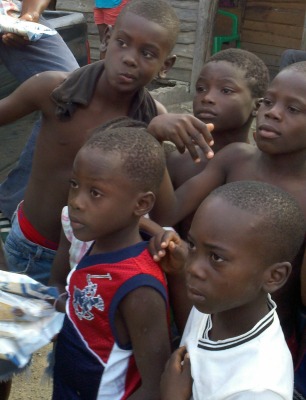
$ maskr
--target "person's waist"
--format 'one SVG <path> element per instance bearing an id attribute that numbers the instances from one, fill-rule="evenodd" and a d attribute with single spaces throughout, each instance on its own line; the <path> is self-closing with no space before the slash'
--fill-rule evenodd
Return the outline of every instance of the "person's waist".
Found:
<path id="1" fill-rule="evenodd" d="M 27 218 L 24 213 L 23 208 L 23 201 L 19 206 L 17 212 L 18 220 L 20 228 L 23 234 L 26 238 L 28 240 L 36 244 L 47 248 L 53 250 L 57 250 L 59 244 L 50 240 L 45 238 L 42 234 L 37 231 L 36 229 Z"/>

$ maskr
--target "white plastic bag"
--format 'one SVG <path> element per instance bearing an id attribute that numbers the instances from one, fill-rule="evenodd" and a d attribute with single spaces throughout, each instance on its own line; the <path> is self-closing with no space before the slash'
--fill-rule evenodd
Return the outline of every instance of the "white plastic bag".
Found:
<path id="1" fill-rule="evenodd" d="M 57 31 L 38 23 L 23 20 L 5 15 L 0 15 L 0 33 L 14 33 L 21 36 L 26 37 L 31 41 L 35 41 L 39 40 L 42 36 L 48 36 L 57 34 Z"/>

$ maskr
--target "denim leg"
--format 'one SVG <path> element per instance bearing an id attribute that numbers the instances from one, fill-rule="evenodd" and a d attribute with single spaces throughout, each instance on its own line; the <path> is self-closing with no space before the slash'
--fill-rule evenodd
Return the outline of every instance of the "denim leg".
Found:
<path id="1" fill-rule="evenodd" d="M 7 238 L 6 239 L 4 247 L 4 251 L 8 269 L 11 272 L 24 274 L 45 285 L 47 285 L 49 280 L 52 263 L 56 253 L 56 251 L 38 245 L 26 239 L 23 234 L 19 226 L 17 214 L 15 213 L 12 220 L 12 227 Z"/>
<path id="2" fill-rule="evenodd" d="M 306 51 L 301 50 L 287 49 L 282 53 L 280 61 L 280 70 L 291 64 L 302 61 L 306 61 Z"/>
<path id="3" fill-rule="evenodd" d="M 24 193 L 28 182 L 32 166 L 32 162 L 36 139 L 39 133 L 41 125 L 41 121 L 39 118 L 35 123 L 31 134 L 22 152 L 16 165 L 9 173 L 5 180 L 0 184 L 0 208 L 3 214 L 6 218 L 11 219 L 15 210 L 24 197 Z"/>
<path id="4" fill-rule="evenodd" d="M 2 61 L 8 69 L 20 83 L 26 80 L 35 74 L 48 70 L 61 71 L 72 71 L 79 67 L 77 62 L 68 47 L 59 34 L 46 37 L 30 44 L 25 48 L 20 49 L 6 46 L 0 41 L 0 57 Z M 6 217 L 10 219 L 17 206 L 24 196 L 24 192 L 29 178 L 36 139 L 40 129 L 40 123 L 38 120 L 34 126 L 30 137 L 21 155 L 17 165 L 10 173 L 7 178 L 0 186 L 0 209 Z M 48 26 L 48 24 L 43 18 L 40 22 Z"/>

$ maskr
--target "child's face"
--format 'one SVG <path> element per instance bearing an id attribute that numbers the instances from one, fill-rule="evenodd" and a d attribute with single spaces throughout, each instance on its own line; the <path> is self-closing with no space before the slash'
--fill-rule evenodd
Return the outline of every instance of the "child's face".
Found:
<path id="1" fill-rule="evenodd" d="M 247 310 L 261 296 L 266 296 L 263 290 L 263 277 L 265 268 L 264 261 L 264 254 L 260 255 L 263 249 L 259 219 L 250 213 L 241 210 L 233 206 L 220 197 L 208 197 L 201 205 L 194 216 L 188 237 L 189 245 L 189 255 L 187 265 L 187 293 L 194 305 L 200 312 L 212 314 L 234 309 Z"/>
<path id="2" fill-rule="evenodd" d="M 135 220 L 133 212 L 138 192 L 128 179 L 122 172 L 122 163 L 118 154 L 114 153 L 104 153 L 100 150 L 83 147 L 77 155 L 74 164 L 70 187 L 68 202 L 68 207 L 71 224 L 74 234 L 78 239 L 83 241 L 100 240 L 105 241 L 106 246 L 113 241 L 113 245 L 116 246 L 119 236 L 118 232 L 123 235 L 127 235 L 127 231 Z M 115 242 L 112 235 L 117 238 Z"/>
<path id="3" fill-rule="evenodd" d="M 168 33 L 166 29 L 156 23 L 135 14 L 129 12 L 122 16 L 116 24 L 108 45 L 105 60 L 105 69 L 109 83 L 119 91 L 132 92 L 146 85 L 157 75 L 160 70 L 164 70 L 171 67 L 171 63 L 165 67 L 167 57 L 170 50 L 169 45 Z"/>
<path id="4" fill-rule="evenodd" d="M 214 129 L 213 133 L 227 131 L 236 130 L 244 126 L 252 117 L 251 115 L 255 105 L 255 99 L 252 98 L 251 92 L 244 77 L 245 72 L 226 61 L 219 61 L 217 62 L 210 62 L 205 65 L 202 70 L 196 84 L 196 93 L 193 102 L 193 111 L 195 116 L 206 123 L 214 123 Z"/>
<path id="5" fill-rule="evenodd" d="M 256 143 L 260 150 L 272 154 L 277 154 L 290 153 L 306 149 L 306 79 L 304 74 L 290 70 L 286 70 L 279 73 L 274 79 L 270 85 L 258 111 L 257 120 Z"/>

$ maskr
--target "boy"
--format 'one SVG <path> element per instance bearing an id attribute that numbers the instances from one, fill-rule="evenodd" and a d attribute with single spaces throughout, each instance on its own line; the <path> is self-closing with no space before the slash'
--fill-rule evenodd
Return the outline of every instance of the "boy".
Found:
<path id="1" fill-rule="evenodd" d="M 75 155 L 89 136 L 92 129 L 100 124 L 119 116 L 130 116 L 148 123 L 158 112 L 154 101 L 143 87 L 158 73 L 164 75 L 174 62 L 175 57 L 168 56 L 175 43 L 179 27 L 178 19 L 170 5 L 164 1 L 135 0 L 129 3 L 123 10 L 117 20 L 116 26 L 110 38 L 105 61 L 92 64 L 69 74 L 61 72 L 50 72 L 39 74 L 25 82 L 11 95 L 0 102 L 0 124 L 4 124 L 38 109 L 42 111 L 42 126 L 37 142 L 31 175 L 24 200 L 20 205 L 12 223 L 12 228 L 5 244 L 5 250 L 9 271 L 22 272 L 43 283 L 48 283 L 51 264 L 58 244 L 61 226 L 60 219 L 62 207 L 67 204 L 68 180 Z"/>
<path id="2" fill-rule="evenodd" d="M 269 295 L 284 285 L 291 271 L 291 265 L 298 253 L 305 237 L 305 222 L 303 214 L 295 200 L 286 192 L 272 185 L 253 181 L 228 183 L 215 190 L 206 198 L 197 210 L 190 229 L 188 241 L 189 254 L 186 262 L 187 288 L 188 294 L 194 306 L 189 317 L 182 341 L 182 345 L 186 346 L 190 361 L 186 358 L 184 348 L 179 349 L 170 362 L 162 380 L 162 400 L 188 400 L 191 395 L 191 384 L 193 400 L 208 399 L 220 400 L 227 399 L 275 399 L 291 400 L 293 395 L 293 371 L 292 360 L 282 332 L 276 311 L 276 305 Z M 188 372 L 191 364 L 191 377 Z"/>
<path id="3" fill-rule="evenodd" d="M 55 356 L 53 400 L 81 398 L 88 400 L 99 399 L 160 399 L 159 384 L 164 365 L 170 353 L 167 313 L 167 294 L 165 277 L 148 252 L 147 245 L 139 232 L 139 219 L 152 208 L 159 185 L 164 175 L 165 164 L 163 148 L 142 126 L 124 128 L 97 128 L 91 137 L 79 151 L 74 161 L 68 201 L 69 215 L 75 238 L 85 242 L 94 240 L 93 244 L 78 266 L 70 272 L 67 282 L 68 299 L 66 307 L 67 314 L 56 344 Z"/>
<path id="4" fill-rule="evenodd" d="M 278 186 L 288 192 L 295 198 L 306 216 L 306 77 L 306 62 L 302 62 L 291 65 L 283 70 L 275 77 L 266 93 L 258 110 L 257 119 L 257 128 L 255 138 L 257 146 L 241 143 L 230 144 L 220 151 L 207 165 L 204 171 L 183 184 L 176 192 L 172 203 L 170 194 L 167 198 L 169 208 L 165 216 L 156 221 L 163 224 L 174 224 L 196 209 L 199 203 L 215 188 L 229 182 L 245 180 L 254 180 L 266 182 Z M 292 273 L 286 285 L 275 293 L 273 297 L 277 304 L 280 322 L 295 363 L 296 368 L 305 350 L 301 349 L 303 341 L 298 332 L 297 313 L 302 304 L 306 305 L 306 267 L 300 260 L 296 260 Z M 166 195 L 166 185 L 163 185 L 163 191 Z"/>
<path id="5" fill-rule="evenodd" d="M 214 128 L 212 134 L 214 141 L 212 148 L 215 153 L 227 145 L 234 142 L 241 142 L 248 143 L 251 126 L 259 106 L 259 101 L 267 90 L 269 82 L 269 72 L 263 61 L 254 54 L 242 49 L 230 48 L 219 52 L 209 58 L 203 67 L 196 83 L 196 93 L 193 100 L 193 115 L 207 124 L 213 124 Z M 190 155 L 187 151 L 182 155 L 177 151 L 172 151 L 167 158 L 167 165 L 172 183 L 175 189 L 182 185 L 185 181 L 203 170 L 207 164 L 208 160 L 199 150 L 200 161 L 196 163 L 192 161 Z M 179 224 L 176 228 L 182 238 L 185 239 L 192 219 L 192 215 Z"/>

